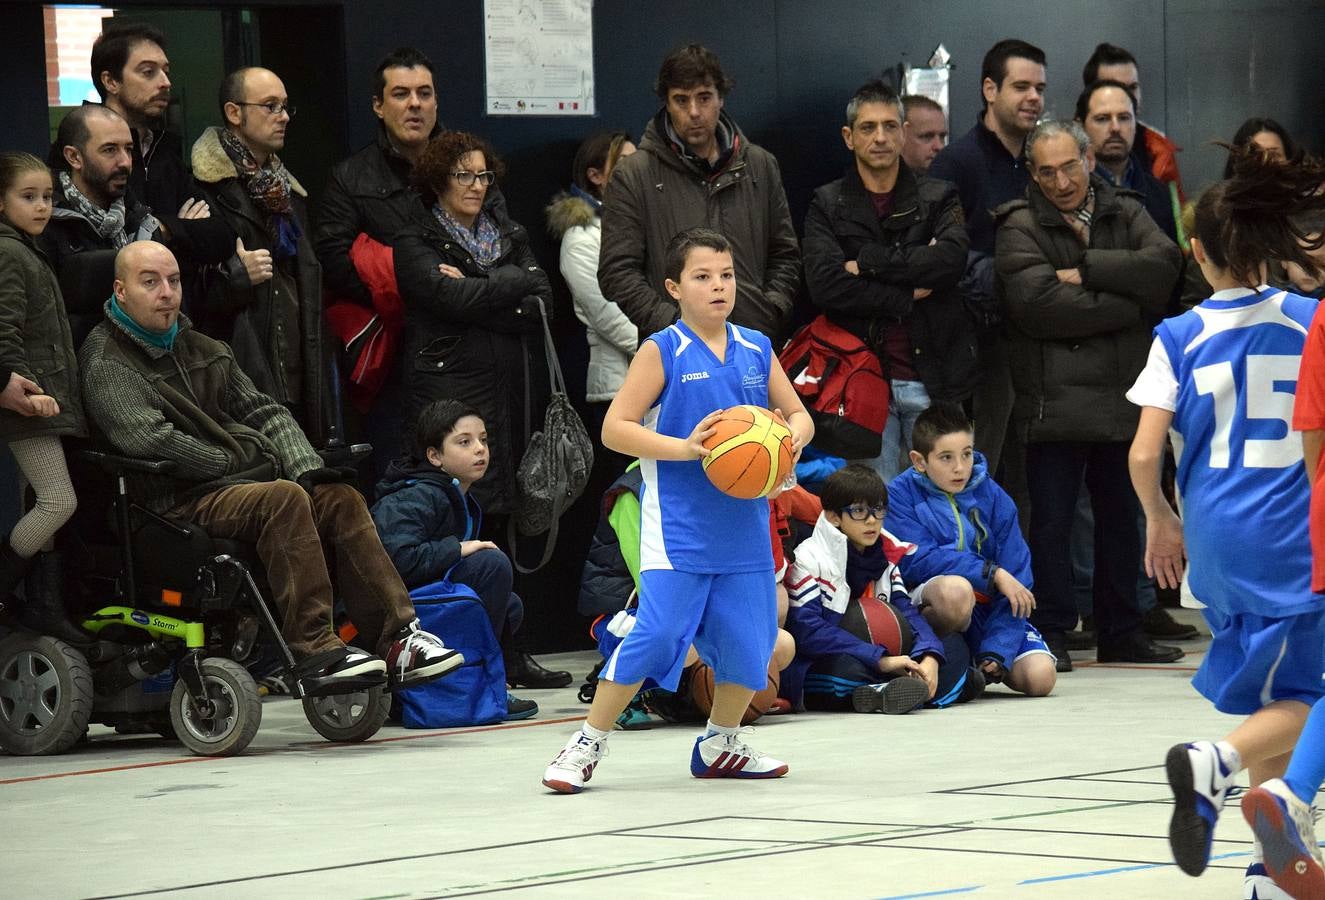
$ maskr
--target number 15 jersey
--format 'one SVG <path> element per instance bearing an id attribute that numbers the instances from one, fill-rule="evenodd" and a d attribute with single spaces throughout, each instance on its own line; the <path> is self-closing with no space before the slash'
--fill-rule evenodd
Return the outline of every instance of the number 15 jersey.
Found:
<path id="1" fill-rule="evenodd" d="M 1177 482 L 1192 593 L 1200 602 L 1225 612 L 1281 617 L 1318 609 L 1319 600 L 1312 596 L 1310 545 L 1306 528 L 1310 490 L 1303 463 L 1301 437 L 1290 426 L 1302 352 L 1316 301 L 1264 287 L 1258 291 L 1243 289 L 1220 291 L 1190 311 L 1159 323 L 1147 364 L 1127 396 L 1133 403 L 1172 411 L 1171 434 L 1177 460 Z"/>

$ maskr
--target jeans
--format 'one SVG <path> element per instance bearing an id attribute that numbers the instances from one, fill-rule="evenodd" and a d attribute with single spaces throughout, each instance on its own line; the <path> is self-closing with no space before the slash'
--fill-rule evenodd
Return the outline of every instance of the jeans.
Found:
<path id="1" fill-rule="evenodd" d="M 504 646 L 510 637 L 518 631 L 523 619 L 524 608 L 520 597 L 512 592 L 513 572 L 509 557 L 500 549 L 482 549 L 463 558 L 451 568 L 447 576 L 451 582 L 467 585 L 477 593 L 492 625 L 493 633 Z"/>
<path id="2" fill-rule="evenodd" d="M 917 417 L 930 406 L 930 399 L 922 381 L 894 380 L 890 382 L 891 398 L 888 417 L 882 436 L 882 448 L 879 456 L 873 459 L 855 461 L 869 466 L 879 473 L 885 482 L 889 482 L 908 466 L 904 456 L 910 450 L 912 433 Z"/>
<path id="3" fill-rule="evenodd" d="M 268 577 L 283 636 L 297 660 L 342 645 L 332 629 L 333 585 L 324 548 L 334 549 L 335 587 L 359 633 L 372 640 L 378 655 L 386 654 L 399 631 L 416 617 L 411 600 L 389 556 L 383 548 L 362 496 L 349 484 L 318 485 L 312 495 L 290 480 L 228 486 L 171 510 L 171 516 L 198 524 L 214 537 L 254 542 Z"/>
<path id="4" fill-rule="evenodd" d="M 1083 473 L 1094 513 L 1094 571 L 1092 597 L 1100 646 L 1122 640 L 1139 631 L 1141 620 L 1136 587 L 1141 548 L 1137 524 L 1140 506 L 1131 487 L 1127 463 L 1128 442 L 1048 442 L 1028 444 L 1026 474 L 1032 506 L 1030 542 L 1037 607 L 1030 620 L 1046 637 L 1059 636 L 1075 627 L 1079 617 L 1072 589 L 1071 534 Z"/>

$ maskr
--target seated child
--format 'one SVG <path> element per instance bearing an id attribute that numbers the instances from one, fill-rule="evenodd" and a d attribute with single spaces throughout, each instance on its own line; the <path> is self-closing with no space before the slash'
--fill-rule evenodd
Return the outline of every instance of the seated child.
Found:
<path id="1" fill-rule="evenodd" d="M 965 645 L 958 639 L 944 645 L 908 597 L 894 562 L 912 549 L 882 530 L 887 503 L 887 488 L 880 476 L 870 467 L 853 463 L 833 473 L 824 482 L 820 496 L 824 507 L 811 537 L 795 548 L 795 558 L 785 579 L 791 602 L 786 624 L 796 643 L 796 659 L 783 676 L 781 694 L 794 704 L 817 710 L 853 709 L 859 712 L 907 713 L 930 700 L 944 706 L 978 694 L 977 679 L 968 679 Z M 886 599 L 907 621 L 916 638 L 908 656 L 899 647 L 886 647 L 867 642 L 841 626 L 851 604 L 858 604 L 863 594 Z"/>
<path id="2" fill-rule="evenodd" d="M 1031 555 L 1019 527 L 1016 506 L 1008 494 L 990 477 L 983 456 L 973 450 L 973 432 L 969 421 L 958 405 L 939 402 L 920 414 L 914 426 L 910 456 L 913 467 L 898 475 L 890 485 L 891 502 L 886 522 L 888 529 L 916 545 L 916 551 L 899 562 L 903 576 L 924 615 L 939 635 L 963 631 L 973 660 L 988 682 L 1000 683 L 1029 696 L 1047 696 L 1056 683 L 1056 661 L 1038 631 L 1026 620 L 1035 606 L 1031 585 Z"/>
<path id="3" fill-rule="evenodd" d="M 513 573 L 509 557 L 491 541 L 476 540 L 483 516 L 475 499 L 468 492 L 471 485 L 485 474 L 489 460 L 485 424 L 477 411 L 455 400 L 438 400 L 425 407 L 414 426 L 414 453 L 392 463 L 377 487 L 377 501 L 370 510 L 384 546 L 406 585 L 412 590 L 446 578 L 474 589 L 483 604 L 506 657 L 507 684 L 534 687 L 563 687 L 573 679 L 569 672 L 549 671 L 512 648 L 512 639 L 522 623 L 523 607 L 520 597 L 512 591 Z M 537 703 L 508 696 L 508 718 L 526 718 L 537 713 Z"/>

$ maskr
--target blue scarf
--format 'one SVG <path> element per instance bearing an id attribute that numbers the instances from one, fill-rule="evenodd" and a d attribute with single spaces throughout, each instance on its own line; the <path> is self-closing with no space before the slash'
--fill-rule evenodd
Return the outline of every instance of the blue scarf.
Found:
<path id="1" fill-rule="evenodd" d="M 169 351 L 173 349 L 173 344 L 179 330 L 179 320 L 175 320 L 166 332 L 155 332 L 144 328 L 129 316 L 118 304 L 116 298 L 112 295 L 110 302 L 110 307 L 112 318 L 130 333 L 148 345 Z"/>

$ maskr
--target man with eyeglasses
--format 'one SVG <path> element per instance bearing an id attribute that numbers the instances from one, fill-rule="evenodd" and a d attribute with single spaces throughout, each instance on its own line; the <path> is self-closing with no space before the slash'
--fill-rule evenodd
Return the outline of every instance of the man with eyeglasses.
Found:
<path id="1" fill-rule="evenodd" d="M 1041 122 L 1026 141 L 1031 181 L 1024 198 L 998 208 L 995 262 L 1008 314 L 1012 373 L 1016 392 L 1012 426 L 1026 438 L 1026 476 L 1031 502 L 1030 541 L 1037 605 L 1031 620 L 1059 659 L 1067 658 L 1065 634 L 1076 626 L 1078 614 L 1073 594 L 1069 542 L 1077 495 L 1084 478 L 1095 514 L 1094 605 L 1100 662 L 1168 663 L 1182 657 L 1180 649 L 1152 643 L 1143 631 L 1136 579 L 1141 553 L 1136 495 L 1131 488 L 1127 456 L 1139 413 L 1124 396 L 1146 363 L 1154 324 L 1162 317 L 1181 268 L 1181 253 L 1136 199 L 1092 173 L 1095 161 L 1087 136 L 1077 122 Z"/>
<path id="2" fill-rule="evenodd" d="M 236 235 L 233 257 L 210 278 L 206 290 L 189 312 L 198 331 L 230 344 L 239 366 L 250 376 L 259 390 L 288 407 L 316 447 L 326 441 L 329 418 L 329 378 L 324 350 L 320 268 L 306 232 L 306 192 L 276 155 L 285 145 L 287 129 L 295 113 L 281 79 L 268 69 L 250 67 L 231 73 L 222 82 L 218 98 L 225 126 L 208 128 L 192 147 L 193 172 L 214 215 L 224 219 Z"/>

